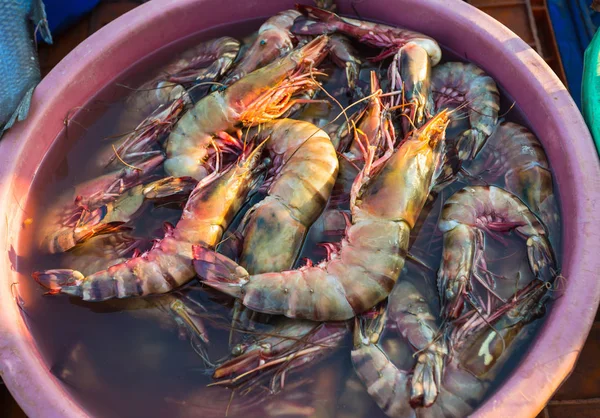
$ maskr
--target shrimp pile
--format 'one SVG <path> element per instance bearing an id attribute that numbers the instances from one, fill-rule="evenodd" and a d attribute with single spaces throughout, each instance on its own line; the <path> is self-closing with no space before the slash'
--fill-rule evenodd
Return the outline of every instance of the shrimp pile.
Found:
<path id="1" fill-rule="evenodd" d="M 365 416 L 379 409 L 390 418 L 464 416 L 472 412 L 494 387 L 499 376 L 524 344 L 560 288 L 560 216 L 550 163 L 538 139 L 528 128 L 503 119 L 497 82 L 473 63 L 448 61 L 435 39 L 415 31 L 336 15 L 333 1 L 317 1 L 317 7 L 301 5 L 268 18 L 253 36 L 240 41 L 227 36 L 203 42 L 179 54 L 125 100 L 119 128 L 130 131 L 102 148 L 94 162 L 97 176 L 76 184 L 44 208 L 43 220 L 35 232 L 38 251 L 60 257 L 60 265 L 44 265 L 31 275 L 51 296 L 83 300 L 70 309 L 102 305 L 122 310 L 189 341 L 210 384 L 164 400 L 183 415 L 227 414 L 237 416 Z M 86 360 L 85 368 L 99 386 L 98 371 Z M 168 211 L 179 218 L 159 218 Z"/>

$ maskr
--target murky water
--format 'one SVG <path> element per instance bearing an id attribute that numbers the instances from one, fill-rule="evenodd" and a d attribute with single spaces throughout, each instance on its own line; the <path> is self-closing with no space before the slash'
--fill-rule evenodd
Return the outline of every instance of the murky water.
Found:
<path id="1" fill-rule="evenodd" d="M 110 303 L 87 303 L 64 296 L 44 296 L 44 292 L 32 279 L 20 283 L 26 321 L 48 367 L 70 394 L 92 415 L 117 417 L 212 416 L 263 416 L 276 411 L 291 416 L 337 416 L 342 417 L 385 416 L 357 382 L 350 360 L 351 337 L 346 338 L 337 351 L 315 367 L 307 367 L 286 377 L 286 390 L 262 403 L 269 391 L 257 390 L 245 396 L 219 387 L 206 388 L 212 379 L 194 348 L 197 343 L 182 337 L 175 323 L 164 308 L 132 306 L 127 300 Z M 26 211 L 34 222 L 23 231 L 24 248 L 19 248 L 18 270 L 28 277 L 36 270 L 64 267 L 64 255 L 45 255 L 32 243 L 36 223 L 47 208 L 64 190 L 101 174 L 93 159 L 112 142 L 106 138 L 122 133 L 117 122 L 123 109 L 122 99 L 131 91 L 121 85 L 137 86 L 157 69 L 164 60 L 200 40 L 222 35 L 244 35 L 259 25 L 252 21 L 247 27 L 223 28 L 197 35 L 162 50 L 130 71 L 86 104 L 69 123 L 37 175 Z M 443 201 L 465 184 L 455 183 L 438 196 L 410 251 L 432 270 L 425 281 L 404 276 L 401 280 L 414 280 L 422 292 L 431 298 L 430 305 L 436 309 L 438 304 L 434 273 L 439 267 L 441 252 L 441 237 L 434 227 Z M 497 291 L 505 297 L 512 295 L 519 270 L 519 284 L 532 280 L 527 267 L 524 241 L 509 233 L 504 244 L 486 238 L 491 256 L 488 261 L 490 271 L 507 278 L 499 282 Z M 229 322 L 232 301 L 227 298 L 205 290 L 194 284 L 188 295 L 203 306 L 210 315 L 205 320 L 210 338 L 208 354 L 211 359 L 217 360 L 227 355 L 229 331 L 221 325 Z M 163 222 L 176 223 L 181 211 L 178 207 L 148 205 L 143 215 L 134 224 L 135 235 L 148 241 L 142 249 L 147 248 L 151 239 L 161 237 Z M 326 253 L 314 245 L 323 240 L 320 219 L 309 234 L 300 261 L 306 257 L 318 262 Z M 503 93 L 501 114 L 512 108 L 505 118 L 520 123 L 527 124 L 517 106 L 511 108 L 512 100 Z M 385 336 L 384 347 L 399 350 L 399 357 L 411 359 L 406 347 L 393 345 L 400 337 L 392 331 Z M 500 383 L 520 359 L 516 354 L 504 367 L 496 383 Z M 341 72 L 337 69 L 324 88 L 335 92 Z M 339 100 L 344 107 L 351 98 L 341 95 Z M 331 115 L 337 115 L 340 109 L 332 108 Z M 537 327 L 540 320 L 529 327 Z"/>

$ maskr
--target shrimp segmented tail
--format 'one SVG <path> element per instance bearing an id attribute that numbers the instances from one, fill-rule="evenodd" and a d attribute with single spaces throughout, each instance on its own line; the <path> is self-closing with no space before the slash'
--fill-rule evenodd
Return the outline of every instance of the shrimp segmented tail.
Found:
<path id="1" fill-rule="evenodd" d="M 53 293 L 63 293 L 79 297 L 89 301 L 99 301 L 115 298 L 123 298 L 166 293 L 190 281 L 195 275 L 192 263 L 192 245 L 201 244 L 211 248 L 218 242 L 235 214 L 240 209 L 256 178 L 260 153 L 255 151 L 245 161 L 234 164 L 223 172 L 214 175 L 212 179 L 199 183 L 192 193 L 183 211 L 182 217 L 175 227 L 167 227 L 165 237 L 156 243 L 152 249 L 138 256 L 99 272 L 84 277 L 80 272 L 73 270 L 52 270 L 33 273 L 33 278 Z"/>
<path id="2" fill-rule="evenodd" d="M 371 335 L 364 335 L 359 319 L 355 321 L 354 338 L 354 348 L 351 353 L 352 363 L 357 374 L 365 386 L 369 394 L 388 416 L 393 417 L 412 418 L 417 416 L 410 404 L 409 387 L 410 376 L 408 371 L 397 368 L 391 361 L 382 348 L 377 345 L 377 341 L 372 341 Z"/>
<path id="3" fill-rule="evenodd" d="M 380 172 L 369 180 L 377 163 L 368 163 L 358 177 L 351 197 L 352 223 L 347 229 L 338 251 L 333 253 L 330 259 L 313 266 L 306 266 L 296 270 L 251 275 L 236 263 L 205 248 L 195 247 L 194 266 L 204 283 L 223 292 L 240 299 L 245 306 L 256 311 L 273 314 L 282 314 L 289 317 L 322 321 L 345 320 L 369 309 L 389 295 L 404 264 L 411 229 L 414 225 L 431 189 L 442 155 L 444 135 L 448 120 L 448 112 L 443 112 L 406 140 L 392 156 L 380 165 Z"/>

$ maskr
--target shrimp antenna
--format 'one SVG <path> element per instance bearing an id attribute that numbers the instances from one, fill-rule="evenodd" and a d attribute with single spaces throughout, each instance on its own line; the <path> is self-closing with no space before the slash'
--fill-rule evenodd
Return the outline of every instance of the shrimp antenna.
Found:
<path id="1" fill-rule="evenodd" d="M 309 68 L 309 73 L 310 77 L 317 87 L 321 90 L 342 109 L 342 114 L 343 114 L 345 118 L 347 123 L 349 124 L 349 118 L 346 112 L 347 109 L 343 107 L 341 103 L 332 95 L 314 78 L 313 71 L 313 67 L 312 62 Z M 335 119 L 329 123 L 333 123 L 336 119 L 337 121 L 337 116 Z"/>
<path id="2" fill-rule="evenodd" d="M 147 123 L 149 124 L 141 125 L 141 124 L 132 130 L 122 133 L 112 135 L 102 138 L 102 141 L 111 140 L 111 139 L 115 139 L 133 134 L 146 129 L 147 128 L 152 126 L 152 123 Z M 143 122 L 147 120 L 149 118 L 146 118 Z"/>
<path id="3" fill-rule="evenodd" d="M 74 120 L 73 119 L 73 118 L 76 113 L 76 111 L 83 111 L 90 112 L 93 110 L 86 107 L 80 106 L 75 106 L 67 111 L 67 113 L 64 118 L 63 121 L 64 126 L 67 128 L 69 127 L 70 123 L 74 123 L 80 127 L 84 130 L 87 131 L 88 129 L 80 123 Z"/>
<path id="4" fill-rule="evenodd" d="M 256 331 L 236 327 L 229 324 L 219 324 L 219 327 L 223 329 L 232 330 L 245 334 L 258 336 L 263 337 L 269 337 L 280 338 L 286 340 L 295 341 L 299 343 L 303 343 L 311 347 L 317 347 L 324 348 L 328 346 L 324 343 L 318 342 L 311 342 L 306 340 L 311 334 L 309 333 L 302 337 L 297 337 L 275 333 Z M 318 327 L 323 324 L 317 324 L 314 329 L 309 332 L 314 333 Z"/>
<path id="5" fill-rule="evenodd" d="M 516 101 L 513 101 L 509 108 L 502 114 L 498 116 L 499 119 L 504 117 L 515 107 L 516 103 Z"/>
<path id="6" fill-rule="evenodd" d="M 114 153 L 116 157 L 121 163 L 127 167 L 137 171 L 139 172 L 143 171 L 141 168 L 134 166 L 128 163 L 122 159 L 117 150 L 114 144 L 112 144 L 112 148 Z"/>
<path id="7" fill-rule="evenodd" d="M 214 369 L 215 365 L 209 359 L 205 349 L 200 345 L 202 344 L 196 344 L 194 341 L 194 337 L 193 337 L 191 338 L 190 339 L 190 344 L 195 353 L 199 356 L 206 367 L 203 371 L 208 372 Z"/>
<path id="8" fill-rule="evenodd" d="M 341 112 L 333 119 L 325 125 L 323 126 L 328 126 L 332 124 L 338 120 L 342 115 L 346 115 L 347 120 L 347 116 L 346 111 L 358 104 L 368 100 L 379 95 L 384 95 L 378 91 L 377 91 L 366 96 L 353 102 L 345 107 L 339 106 L 342 108 L 342 112 Z M 388 95 L 390 94 L 389 92 Z"/>
<path id="9" fill-rule="evenodd" d="M 165 88 L 176 87 L 178 84 L 173 83 L 155 87 L 149 88 L 135 88 L 122 83 L 115 83 L 116 86 L 127 89 L 128 90 L 136 92 L 142 92 L 147 91 L 160 90 Z"/>
<path id="10" fill-rule="evenodd" d="M 221 87 L 226 87 L 228 86 L 224 84 L 219 82 L 211 81 L 205 81 L 195 84 L 190 88 L 186 90 L 184 94 L 189 95 L 190 92 L 199 87 L 210 85 L 215 85 Z"/>
<path id="11" fill-rule="evenodd" d="M 499 336 L 502 342 L 502 351 L 503 353 L 506 349 L 506 343 L 504 338 L 500 333 L 485 317 L 469 299 L 470 298 L 464 298 L 467 302 L 474 310 L 477 314 L 485 323 L 489 328 L 493 330 L 495 334 Z"/>

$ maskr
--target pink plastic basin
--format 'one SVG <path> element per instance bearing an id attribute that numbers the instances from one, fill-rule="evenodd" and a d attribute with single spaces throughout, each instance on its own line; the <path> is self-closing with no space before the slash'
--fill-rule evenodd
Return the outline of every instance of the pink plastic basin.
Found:
<path id="1" fill-rule="evenodd" d="M 596 206 L 600 196 L 600 165 L 591 137 L 581 116 L 565 87 L 541 58 L 524 42 L 501 24 L 460 0 L 370 0 L 354 4 L 362 17 L 383 21 L 423 32 L 484 69 L 512 96 L 523 110 L 530 125 L 543 143 L 555 172 L 561 199 L 563 222 L 563 275 L 568 279 L 564 296 L 556 301 L 537 338 L 531 345 L 524 359 L 495 393 L 476 411 L 475 416 L 520 417 L 535 416 L 572 370 L 592 324 L 600 297 L 598 224 L 600 212 Z M 163 46 L 196 32 L 219 25 L 272 15 L 278 11 L 293 7 L 294 1 L 272 0 L 225 2 L 218 0 L 155 0 L 133 10 L 92 35 L 58 64 L 36 89 L 29 118 L 25 123 L 19 123 L 0 143 L 0 208 L 3 218 L 0 224 L 0 366 L 2 378 L 21 407 L 30 417 L 88 417 L 85 406 L 75 403 L 47 368 L 28 330 L 15 300 L 13 283 L 30 279 L 17 273 L 15 252 L 25 216 L 20 208 L 25 206 L 33 179 L 44 157 L 63 128 L 63 120 L 70 109 L 80 106 L 128 67 Z M 339 1 L 342 13 L 353 14 L 349 1 Z"/>

